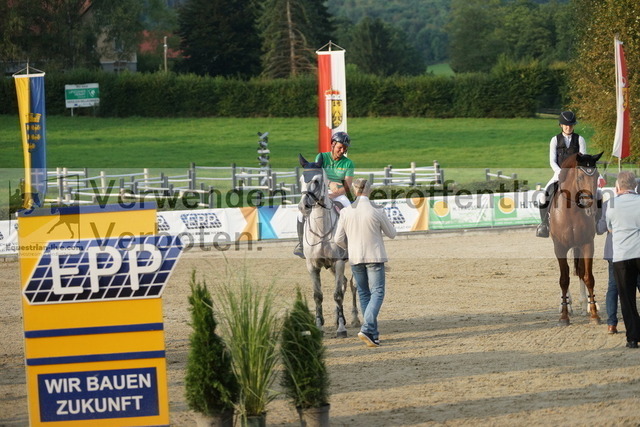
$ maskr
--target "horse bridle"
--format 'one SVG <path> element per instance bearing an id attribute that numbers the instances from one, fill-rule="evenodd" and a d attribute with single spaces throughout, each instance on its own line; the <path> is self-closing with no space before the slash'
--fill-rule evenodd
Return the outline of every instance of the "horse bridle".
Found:
<path id="1" fill-rule="evenodd" d="M 576 197 L 577 200 L 570 199 L 563 194 L 559 185 L 558 191 L 563 198 L 579 207 L 583 208 L 587 207 L 581 202 L 584 200 L 591 200 L 593 205 L 595 194 L 587 194 L 581 189 L 577 192 Z M 576 166 L 576 169 L 579 169 L 581 172 L 590 177 L 594 176 L 597 170 L 597 166 L 592 167 L 586 166 Z"/>
<path id="2" fill-rule="evenodd" d="M 315 204 L 316 205 L 329 212 L 333 207 L 333 201 L 329 200 L 331 204 L 330 206 L 325 205 L 325 204 L 321 199 L 316 196 L 316 194 L 307 190 L 305 190 L 300 193 L 309 197 L 314 201 L 314 205 L 310 205 L 311 210 Z M 331 234 L 338 220 L 336 216 L 335 221 L 324 235 L 316 234 L 309 226 L 309 231 L 314 235 L 320 238 L 319 242 L 315 244 L 311 244 L 307 241 L 308 246 L 315 246 L 320 244 L 324 242 L 326 237 Z"/>

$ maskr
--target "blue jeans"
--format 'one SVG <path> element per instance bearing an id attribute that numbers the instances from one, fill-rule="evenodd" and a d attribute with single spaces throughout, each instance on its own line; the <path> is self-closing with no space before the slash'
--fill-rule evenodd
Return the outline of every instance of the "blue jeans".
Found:
<path id="1" fill-rule="evenodd" d="M 618 323 L 617 313 L 618 301 L 618 291 L 617 284 L 615 278 L 613 264 L 612 260 L 607 260 L 608 264 L 608 286 L 606 294 L 607 325 L 612 325 L 616 326 Z M 640 292 L 640 275 L 638 278 L 637 287 Z"/>
<path id="2" fill-rule="evenodd" d="M 377 323 L 377 317 L 384 299 L 385 291 L 385 270 L 384 263 L 363 263 L 350 266 L 357 285 L 361 309 L 364 320 L 361 331 L 372 335 L 374 339 L 379 339 L 379 333 Z"/>

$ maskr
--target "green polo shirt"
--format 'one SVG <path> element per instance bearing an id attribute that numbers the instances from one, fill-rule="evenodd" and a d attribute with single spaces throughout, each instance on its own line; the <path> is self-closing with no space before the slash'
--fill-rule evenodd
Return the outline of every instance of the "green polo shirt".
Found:
<path id="1" fill-rule="evenodd" d="M 344 156 L 336 161 L 333 160 L 330 152 L 318 153 L 315 161 L 318 162 L 322 156 L 322 163 L 327 175 L 327 178 L 332 182 L 342 183 L 347 176 L 354 177 L 354 164 L 352 160 Z"/>

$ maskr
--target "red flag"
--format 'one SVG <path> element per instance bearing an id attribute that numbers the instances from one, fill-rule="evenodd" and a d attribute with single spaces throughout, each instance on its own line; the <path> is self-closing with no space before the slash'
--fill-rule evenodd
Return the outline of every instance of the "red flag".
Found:
<path id="1" fill-rule="evenodd" d="M 630 156 L 630 125 L 629 102 L 629 90 L 627 78 L 627 68 L 622 45 L 624 44 L 616 38 L 614 40 L 615 56 L 616 84 L 617 121 L 613 147 L 613 155 L 621 159 Z"/>
<path id="2" fill-rule="evenodd" d="M 331 136 L 336 132 L 340 131 L 347 132 L 346 86 L 344 54 L 344 49 L 338 50 L 332 50 L 336 45 L 330 42 L 327 46 L 329 50 L 319 50 L 316 52 L 318 56 L 318 107 L 319 127 L 318 152 L 326 152 L 330 150 L 331 140 Z"/>

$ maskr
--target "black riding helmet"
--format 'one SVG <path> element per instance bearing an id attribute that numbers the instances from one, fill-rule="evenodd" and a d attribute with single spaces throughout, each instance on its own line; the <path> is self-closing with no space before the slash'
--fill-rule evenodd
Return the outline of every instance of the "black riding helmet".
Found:
<path id="1" fill-rule="evenodd" d="M 560 125 L 564 125 L 573 126 L 577 124 L 577 120 L 575 114 L 571 111 L 565 111 L 560 114 L 559 119 L 559 123 Z"/>
<path id="2" fill-rule="evenodd" d="M 342 144 L 346 147 L 350 147 L 350 139 L 349 135 L 345 132 L 336 132 L 332 137 L 331 141 L 333 142 L 337 142 Z"/>

